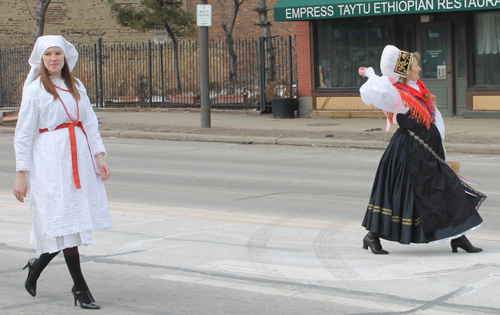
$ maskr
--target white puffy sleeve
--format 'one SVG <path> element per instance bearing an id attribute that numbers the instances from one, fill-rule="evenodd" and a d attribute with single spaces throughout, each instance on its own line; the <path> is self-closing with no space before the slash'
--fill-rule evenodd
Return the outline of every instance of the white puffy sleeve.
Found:
<path id="1" fill-rule="evenodd" d="M 30 162 L 32 151 L 32 145 L 34 137 L 37 133 L 39 114 L 39 105 L 40 99 L 33 96 L 28 93 L 23 93 L 22 101 L 19 112 L 15 131 L 14 144 L 16 159 L 16 171 L 30 171 Z"/>
<path id="2" fill-rule="evenodd" d="M 82 117 L 86 117 L 82 121 L 83 126 L 87 135 L 89 144 L 92 152 L 94 156 L 102 152 L 107 157 L 107 152 L 104 146 L 100 133 L 98 129 L 98 121 L 89 99 L 85 88 L 83 84 L 78 80 L 77 88 L 80 94 L 81 98 L 80 102 L 81 110 L 84 111 Z"/>
<path id="3" fill-rule="evenodd" d="M 445 128 L 444 121 L 442 115 L 436 105 L 435 108 L 436 109 L 435 116 L 435 124 L 439 131 L 442 139 L 443 141 L 445 138 Z"/>
<path id="4" fill-rule="evenodd" d="M 394 86 L 389 77 L 385 76 L 380 77 L 375 74 L 374 70 L 371 67 L 366 70 L 365 76 L 368 77 L 368 81 L 360 87 L 360 94 L 363 101 L 368 106 L 372 105 L 384 111 L 393 113 L 399 106 L 398 113 L 404 114 L 410 109 L 401 106 L 402 102 L 400 94 Z"/>

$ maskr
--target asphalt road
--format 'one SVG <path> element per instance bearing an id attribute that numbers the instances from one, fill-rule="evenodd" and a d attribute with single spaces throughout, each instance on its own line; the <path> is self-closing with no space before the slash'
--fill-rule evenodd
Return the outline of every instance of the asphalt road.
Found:
<path id="1" fill-rule="evenodd" d="M 497 176 L 500 172 L 499 156 L 452 154 L 451 159 L 462 162 L 461 173 L 489 197 L 479 211 L 485 220 L 481 228 L 468 235 L 475 245 L 485 248 L 480 254 L 452 253 L 448 241 L 424 245 L 403 245 L 385 242 L 384 246 L 391 254 L 378 256 L 361 249 L 361 240 L 366 231 L 360 226 L 381 150 L 373 150 L 162 141 L 107 138 L 105 143 L 110 155 L 107 160 L 113 174 L 106 184 L 114 222 L 114 230 L 93 232 L 93 246 L 81 248 L 82 268 L 94 296 L 106 314 L 499 314 L 500 308 L 497 292 L 500 282 L 500 241 L 498 205 L 500 201 Z M 12 195 L 15 167 L 11 135 L 0 135 L 0 309 L 2 314 L 66 314 L 81 310 L 73 307 L 70 277 L 62 257 L 56 257 L 39 279 L 37 297 L 33 298 L 24 290 L 23 283 L 27 273 L 20 269 L 35 253 L 29 244 L 30 221 L 29 203 L 19 204 Z"/>

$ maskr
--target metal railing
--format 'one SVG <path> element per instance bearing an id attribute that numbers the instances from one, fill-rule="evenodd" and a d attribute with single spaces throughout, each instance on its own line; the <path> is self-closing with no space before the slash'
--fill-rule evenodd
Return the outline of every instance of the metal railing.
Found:
<path id="1" fill-rule="evenodd" d="M 72 74 L 83 82 L 92 103 L 97 107 L 125 107 L 148 108 L 170 107 L 174 108 L 199 107 L 200 82 L 199 77 L 199 45 L 197 41 L 180 41 L 178 45 L 178 58 L 179 78 L 176 77 L 175 67 L 174 48 L 172 43 L 156 45 L 150 42 L 134 44 L 105 44 L 99 39 L 97 43 L 88 45 L 77 45 L 79 60 Z M 235 40 L 233 44 L 236 60 L 235 67 L 229 52 L 227 40 L 209 41 L 210 60 L 209 70 L 210 78 L 210 108 L 242 109 L 266 109 L 267 100 L 262 96 L 266 76 L 272 71 L 276 80 L 285 79 L 292 84 L 297 83 L 295 45 L 293 36 L 272 38 L 272 45 L 275 56 L 275 67 L 271 69 L 263 63 L 265 41 L 261 39 L 249 39 Z M 0 108 L 14 108 L 20 106 L 23 84 L 29 70 L 28 60 L 33 46 L 29 45 L 21 47 L 0 49 Z"/>

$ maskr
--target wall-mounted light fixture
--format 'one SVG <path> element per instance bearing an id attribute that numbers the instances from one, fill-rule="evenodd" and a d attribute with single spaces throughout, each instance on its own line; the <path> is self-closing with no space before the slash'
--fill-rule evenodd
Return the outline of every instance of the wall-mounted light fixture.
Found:
<path id="1" fill-rule="evenodd" d="M 433 16 L 431 15 L 421 15 L 420 19 L 421 23 L 428 23 L 433 21 Z"/>

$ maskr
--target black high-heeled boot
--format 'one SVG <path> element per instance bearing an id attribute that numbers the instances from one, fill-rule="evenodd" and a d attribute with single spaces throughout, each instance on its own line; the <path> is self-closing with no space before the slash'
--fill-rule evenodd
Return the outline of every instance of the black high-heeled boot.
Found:
<path id="1" fill-rule="evenodd" d="M 77 305 L 77 301 L 79 302 L 82 309 L 100 309 L 100 305 L 97 304 L 94 299 L 90 291 L 76 291 L 75 287 L 73 286 L 71 291 L 74 297 L 75 305 L 76 307 Z"/>
<path id="2" fill-rule="evenodd" d="M 24 285 L 28 293 L 34 297 L 36 294 L 37 281 L 40 275 L 45 268 L 50 262 L 59 252 L 53 253 L 45 253 L 40 255 L 38 259 L 34 258 L 30 259 L 26 265 L 22 270 L 28 268 L 28 275 Z"/>
<path id="3" fill-rule="evenodd" d="M 36 287 L 38 276 L 34 275 L 33 267 L 37 260 L 36 258 L 31 258 L 26 265 L 23 269 L 23 270 L 27 268 L 28 268 L 28 275 L 24 285 L 28 293 L 34 297 L 35 295 L 36 297 Z"/>
<path id="4" fill-rule="evenodd" d="M 377 234 L 370 232 L 368 232 L 363 239 L 363 249 L 367 250 L 369 246 L 371 250 L 374 254 L 389 254 L 389 252 L 383 249 L 381 245 L 380 240 Z"/>
<path id="5" fill-rule="evenodd" d="M 452 239 L 451 242 L 452 252 L 458 252 L 457 249 L 459 247 L 466 251 L 466 252 L 473 253 L 481 252 L 483 250 L 482 248 L 474 247 L 470 242 L 464 234 L 460 237 L 455 239 Z"/>

